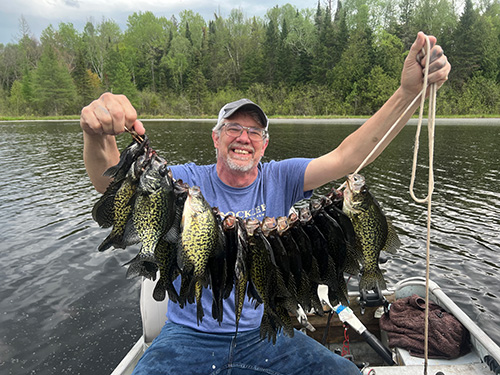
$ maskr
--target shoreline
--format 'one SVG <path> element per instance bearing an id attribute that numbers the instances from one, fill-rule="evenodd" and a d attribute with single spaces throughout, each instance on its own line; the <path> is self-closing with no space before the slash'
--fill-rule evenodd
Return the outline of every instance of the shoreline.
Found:
<path id="1" fill-rule="evenodd" d="M 353 125 L 358 126 L 364 123 L 368 118 L 365 118 L 292 118 L 269 118 L 270 123 L 283 124 L 305 124 L 303 125 L 318 124 L 347 125 Z M 500 118 L 484 118 L 480 117 L 474 118 L 444 118 L 436 118 L 436 125 L 440 126 L 449 125 L 500 125 Z M 184 119 L 170 118 L 157 118 L 153 119 L 139 119 L 143 122 L 189 122 L 214 123 L 218 120 L 215 118 L 188 118 Z M 18 123 L 41 122 L 51 123 L 70 122 L 79 122 L 79 119 L 31 119 L 27 120 L 0 120 L 0 124 L 9 123 Z M 418 125 L 418 119 L 416 118 L 411 118 L 406 125 Z M 428 121 L 426 117 L 422 123 L 426 125 Z"/>

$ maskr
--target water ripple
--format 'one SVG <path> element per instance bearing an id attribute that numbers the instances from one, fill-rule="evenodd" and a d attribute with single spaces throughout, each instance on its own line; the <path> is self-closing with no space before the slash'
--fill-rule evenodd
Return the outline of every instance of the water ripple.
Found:
<path id="1" fill-rule="evenodd" d="M 123 265 L 135 255 L 137 248 L 99 253 L 96 248 L 108 233 L 93 222 L 90 213 L 99 196 L 90 185 L 81 158 L 82 138 L 78 123 L 27 123 L 6 126 L 0 125 L 0 221 L 2 250 L 0 254 L 2 287 L 0 291 L 0 373 L 5 374 L 73 374 L 110 373 L 141 332 L 138 302 L 138 280 L 126 280 Z M 431 276 L 461 308 L 500 344 L 500 299 L 498 277 L 500 258 L 500 175 L 497 145 L 500 127 L 450 127 L 438 128 L 436 136 L 435 176 L 436 184 L 433 200 L 431 242 Z M 426 206 L 413 202 L 408 194 L 414 127 L 407 127 L 377 161 L 362 171 L 371 189 L 398 232 L 403 247 L 383 265 L 388 282 L 397 282 L 400 278 L 424 275 L 426 259 Z M 212 124 L 147 122 L 147 127 L 153 147 L 172 164 L 189 162 L 212 163 L 215 159 L 210 132 Z M 294 156 L 320 156 L 339 144 L 344 137 L 354 130 L 354 126 L 274 124 L 270 127 L 272 144 L 266 151 L 265 160 L 278 160 Z M 420 161 L 415 187 L 418 196 L 427 195 L 425 157 Z M 333 186 L 338 187 L 343 181 L 336 181 L 317 190 L 316 195 L 324 194 Z M 117 140 L 121 149 L 131 141 L 126 135 Z M 426 147 L 422 146 L 421 155 L 425 155 Z"/>

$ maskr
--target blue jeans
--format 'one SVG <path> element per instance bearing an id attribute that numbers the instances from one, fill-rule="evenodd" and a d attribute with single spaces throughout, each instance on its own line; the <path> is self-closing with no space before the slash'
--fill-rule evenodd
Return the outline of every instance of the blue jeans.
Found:
<path id="1" fill-rule="evenodd" d="M 232 333 L 209 333 L 201 332 L 168 321 L 159 335 L 145 352 L 135 369 L 132 375 L 199 375 L 255 375 L 259 374 L 278 375 L 290 375 L 294 374 L 307 375 L 311 374 L 318 375 L 360 375 L 358 368 L 350 361 L 330 351 L 313 339 L 297 330 L 293 338 L 283 335 L 279 335 L 276 344 L 260 339 L 259 329 L 238 333 L 237 337 Z"/>

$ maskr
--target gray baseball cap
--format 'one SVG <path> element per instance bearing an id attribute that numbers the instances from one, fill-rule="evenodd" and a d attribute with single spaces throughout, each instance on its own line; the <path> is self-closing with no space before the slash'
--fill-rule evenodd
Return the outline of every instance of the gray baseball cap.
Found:
<path id="1" fill-rule="evenodd" d="M 221 128 L 223 119 L 226 119 L 230 117 L 239 110 L 245 107 L 255 110 L 258 114 L 260 118 L 261 122 L 267 132 L 269 121 L 266 115 L 262 109 L 257 105 L 250 100 L 244 98 L 239 100 L 229 103 L 223 106 L 219 113 L 217 125 L 213 129 L 215 132 Z"/>

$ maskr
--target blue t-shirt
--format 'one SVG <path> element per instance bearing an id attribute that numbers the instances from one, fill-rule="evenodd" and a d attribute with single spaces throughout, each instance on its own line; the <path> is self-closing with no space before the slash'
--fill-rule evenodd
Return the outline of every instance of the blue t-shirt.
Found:
<path id="1" fill-rule="evenodd" d="M 262 221 L 265 216 L 275 217 L 288 215 L 293 204 L 302 199 L 312 196 L 312 191 L 303 192 L 305 170 L 311 159 L 299 158 L 294 158 L 277 162 L 259 163 L 258 168 L 259 172 L 255 181 L 247 187 L 237 188 L 229 186 L 222 182 L 216 173 L 216 164 L 199 166 L 192 163 L 171 167 L 174 179 L 179 179 L 191 186 L 199 186 L 205 199 L 212 207 L 216 207 L 225 215 L 231 213 L 244 219 L 249 218 L 256 218 Z M 206 332 L 235 332 L 235 317 L 234 288 L 230 297 L 223 302 L 223 320 L 220 325 L 211 315 L 212 303 L 212 297 L 210 289 L 203 289 L 202 303 L 205 314 L 202 322 L 198 327 L 196 316 L 196 304 L 187 304 L 184 308 L 180 308 L 178 304 L 169 301 L 167 316 L 170 321 L 197 329 Z M 262 305 L 255 309 L 253 304 L 246 298 L 239 324 L 239 331 L 254 329 L 259 327 L 263 311 Z M 175 280 L 174 285 L 179 292 L 180 286 L 180 276 Z"/>

